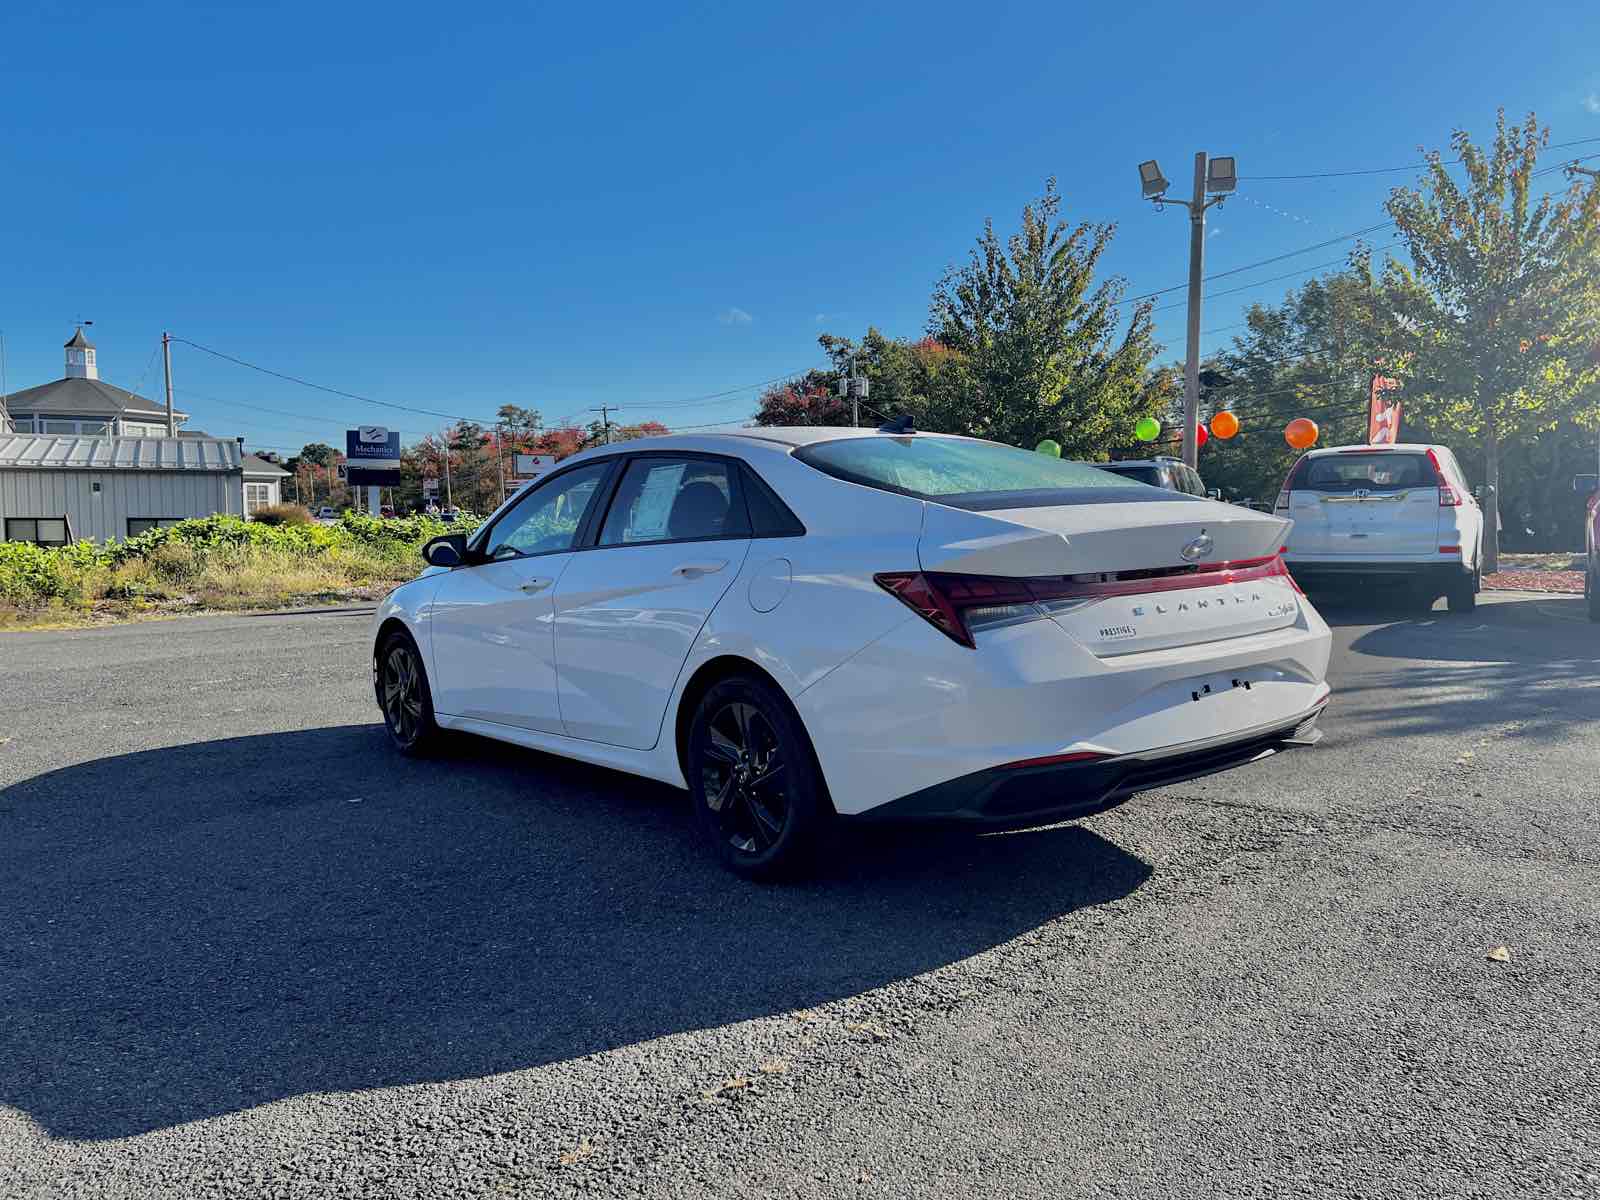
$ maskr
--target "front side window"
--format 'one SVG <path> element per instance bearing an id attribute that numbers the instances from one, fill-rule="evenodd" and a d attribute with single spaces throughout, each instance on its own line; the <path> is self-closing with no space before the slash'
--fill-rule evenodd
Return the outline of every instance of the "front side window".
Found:
<path id="1" fill-rule="evenodd" d="M 568 550 L 572 548 L 585 515 L 609 469 L 609 462 L 597 462 L 571 470 L 528 492 L 520 502 L 497 521 L 482 544 L 483 555 L 492 561 Z"/>
<path id="2" fill-rule="evenodd" d="M 813 467 L 841 479 L 925 499 L 954 503 L 970 498 L 1019 493 L 1122 489 L 1137 499 L 1137 483 L 1088 464 L 1068 461 L 988 441 L 919 435 L 846 438 L 805 446 L 794 456 Z"/>
<path id="3" fill-rule="evenodd" d="M 67 524 L 64 518 L 8 518 L 5 522 L 6 541 L 31 542 L 41 546 L 62 546 L 68 544 Z"/>
<path id="4" fill-rule="evenodd" d="M 631 461 L 607 515 L 598 543 L 604 546 L 748 536 L 748 523 L 732 484 L 730 467 L 724 462 L 708 460 L 647 457 Z"/>

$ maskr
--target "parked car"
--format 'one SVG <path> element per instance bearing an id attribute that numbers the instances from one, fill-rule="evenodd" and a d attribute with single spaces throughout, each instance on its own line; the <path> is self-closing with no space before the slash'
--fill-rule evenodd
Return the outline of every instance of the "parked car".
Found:
<path id="1" fill-rule="evenodd" d="M 1585 594 L 1589 621 L 1600 622 L 1600 474 L 1584 474 L 1574 477 L 1574 491 L 1586 498 L 1585 533 Z"/>
<path id="2" fill-rule="evenodd" d="M 335 509 L 329 505 L 323 505 L 316 510 L 316 515 L 319 520 L 329 521 L 336 520 L 338 515 Z"/>
<path id="3" fill-rule="evenodd" d="M 1341 581 L 1403 589 L 1428 608 L 1443 593 L 1452 612 L 1473 612 L 1481 582 L 1483 515 L 1451 450 L 1441 445 L 1401 444 L 1389 446 L 1343 446 L 1309 451 L 1291 470 L 1276 501 L 1274 512 L 1295 522 L 1283 555 L 1296 580 L 1309 589 Z"/>
<path id="4" fill-rule="evenodd" d="M 1113 473 L 1150 485 L 1186 494 L 1204 497 L 1219 498 L 1220 492 L 1208 490 L 1197 471 L 1189 467 L 1179 459 L 1166 456 L 1160 456 L 1150 459 L 1090 464 L 1099 469 Z"/>
<path id="5" fill-rule="evenodd" d="M 453 505 L 448 505 L 440 511 L 441 519 L 447 522 L 454 522 L 461 516 L 461 510 L 457 507 Z"/>
<path id="6" fill-rule="evenodd" d="M 1329 629 L 1291 581 L 1278 553 L 1287 524 L 1277 517 L 1144 486 L 1115 474 L 984 441 L 932 434 L 809 427 L 643 439 L 579 453 L 499 508 L 472 536 L 445 534 L 423 548 L 429 569 L 380 604 L 372 629 L 374 691 L 395 748 L 409 755 L 432 748 L 441 729 L 467 731 L 688 787 L 699 825 L 727 867 L 751 878 L 792 870 L 825 845 L 832 818 L 947 820 L 1021 827 L 1099 811 L 1143 790 L 1213 773 L 1314 741 L 1328 690 Z"/>

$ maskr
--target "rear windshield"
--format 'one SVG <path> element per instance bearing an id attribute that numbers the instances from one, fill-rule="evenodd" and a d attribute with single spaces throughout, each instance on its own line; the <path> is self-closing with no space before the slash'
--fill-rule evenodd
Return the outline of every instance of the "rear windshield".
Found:
<path id="1" fill-rule="evenodd" d="M 1423 454 L 1375 453 L 1343 453 L 1306 460 L 1304 468 L 1294 487 L 1301 489 L 1334 492 L 1345 492 L 1357 490 L 1392 490 L 1435 485 L 1436 475 L 1431 464 Z"/>
<path id="2" fill-rule="evenodd" d="M 1145 489 L 1138 483 L 1088 465 L 986 441 L 910 435 L 903 437 L 870 436 L 817 443 L 796 451 L 796 457 L 823 472 L 851 482 L 962 507 L 975 508 L 1008 507 L 1034 503 L 1093 502 L 1106 499 L 1143 499 Z"/>
<path id="3" fill-rule="evenodd" d="M 1141 465 L 1133 467 L 1113 466 L 1101 466 L 1096 469 L 1125 478 L 1132 479 L 1150 486 L 1163 487 L 1164 485 L 1159 468 L 1153 465 Z"/>

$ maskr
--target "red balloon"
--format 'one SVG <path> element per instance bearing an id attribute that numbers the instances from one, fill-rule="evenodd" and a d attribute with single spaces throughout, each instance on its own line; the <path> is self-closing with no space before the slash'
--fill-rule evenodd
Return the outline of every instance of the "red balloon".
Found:
<path id="1" fill-rule="evenodd" d="M 1203 447 L 1207 442 L 1209 437 L 1207 429 L 1204 424 L 1198 424 L 1196 428 L 1197 439 L 1196 443 L 1197 447 Z"/>

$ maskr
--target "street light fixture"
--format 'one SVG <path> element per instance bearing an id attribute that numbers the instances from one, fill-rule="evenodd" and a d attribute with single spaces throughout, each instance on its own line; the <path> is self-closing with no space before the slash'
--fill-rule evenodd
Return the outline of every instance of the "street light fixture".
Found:
<path id="1" fill-rule="evenodd" d="M 1191 220 L 1190 265 L 1188 300 L 1182 453 L 1184 462 L 1192 467 L 1197 465 L 1200 388 L 1199 351 L 1206 209 L 1222 203 L 1237 187 L 1236 159 L 1230 155 L 1209 159 L 1204 151 L 1195 156 L 1192 200 L 1175 200 L 1164 194 L 1170 185 L 1153 159 L 1139 165 L 1143 196 L 1163 210 L 1169 205 L 1178 205 L 1187 210 Z"/>
<path id="2" fill-rule="evenodd" d="M 1235 158 L 1231 156 L 1211 158 L 1208 165 L 1207 192 L 1213 195 L 1221 195 L 1235 192 L 1237 184 Z"/>
<path id="3" fill-rule="evenodd" d="M 1164 177 L 1156 160 L 1152 159 L 1139 165 L 1139 171 L 1143 196 L 1152 199 L 1164 193 L 1170 186 L 1170 182 Z"/>

